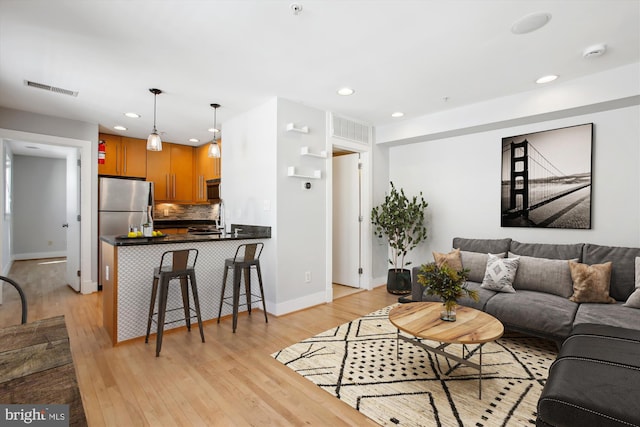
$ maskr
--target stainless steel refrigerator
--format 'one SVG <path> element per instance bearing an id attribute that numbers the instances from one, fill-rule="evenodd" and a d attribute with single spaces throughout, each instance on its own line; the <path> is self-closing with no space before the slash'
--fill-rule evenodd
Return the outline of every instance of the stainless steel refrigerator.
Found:
<path id="1" fill-rule="evenodd" d="M 153 206 L 153 183 L 139 180 L 99 177 L 98 230 L 98 235 L 126 235 L 130 225 L 140 226 L 146 216 L 148 206 Z M 101 268 L 101 262 L 100 244 L 99 242 L 98 259 Z M 102 284 L 98 283 L 100 288 Z"/>

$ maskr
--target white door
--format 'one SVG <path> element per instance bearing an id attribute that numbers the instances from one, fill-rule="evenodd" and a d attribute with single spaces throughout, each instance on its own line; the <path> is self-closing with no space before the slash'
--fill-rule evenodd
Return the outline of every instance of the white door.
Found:
<path id="1" fill-rule="evenodd" d="M 80 244 L 81 240 L 80 227 L 80 170 L 78 149 L 67 155 L 66 207 L 66 223 L 62 225 L 67 228 L 67 246 L 66 281 L 68 285 L 78 292 L 81 290 L 80 283 L 81 279 L 78 274 L 80 270 Z"/>
<path id="2" fill-rule="evenodd" d="M 333 266 L 332 279 L 333 283 L 360 288 L 361 268 L 361 223 L 359 219 L 361 215 L 361 189 L 359 162 L 359 154 L 354 153 L 333 157 Z"/>

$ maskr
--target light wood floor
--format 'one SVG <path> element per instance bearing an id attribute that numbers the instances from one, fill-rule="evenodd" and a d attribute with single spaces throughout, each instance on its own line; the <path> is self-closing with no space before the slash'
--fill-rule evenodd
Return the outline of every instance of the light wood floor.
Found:
<path id="1" fill-rule="evenodd" d="M 63 283 L 65 263 L 43 264 L 37 261 L 16 261 L 9 275 L 23 285 L 29 304 L 29 321 L 64 314 L 69 332 L 72 352 L 87 419 L 90 426 L 297 426 L 352 426 L 377 425 L 361 414 L 273 359 L 270 355 L 284 347 L 397 301 L 397 296 L 386 293 L 385 286 L 341 298 L 333 302 L 279 317 L 270 316 L 267 325 L 261 312 L 240 316 L 236 335 L 231 332 L 231 318 L 224 319 L 219 325 L 214 321 L 205 323 L 205 344 L 201 343 L 196 326 L 190 334 L 184 329 L 166 333 L 160 358 L 155 358 L 155 336 L 147 345 L 142 338 L 113 347 L 102 325 L 101 294 L 79 295 Z M 4 289 L 4 302 L 0 308 L 0 327 L 20 323 L 19 300 L 13 288 L 7 285 Z"/>

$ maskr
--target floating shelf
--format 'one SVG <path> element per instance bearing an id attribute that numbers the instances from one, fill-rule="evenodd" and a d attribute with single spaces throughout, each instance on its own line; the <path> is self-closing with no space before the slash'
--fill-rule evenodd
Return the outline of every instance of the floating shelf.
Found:
<path id="1" fill-rule="evenodd" d="M 300 150 L 300 155 L 321 158 L 327 158 L 327 152 L 322 150 L 319 154 L 310 152 L 309 147 L 303 146 Z"/>
<path id="2" fill-rule="evenodd" d="M 296 127 L 295 127 L 294 123 L 288 123 L 286 126 L 286 130 L 289 132 L 309 133 L 309 129 L 308 126 Z"/>
<path id="3" fill-rule="evenodd" d="M 288 169 L 287 175 L 290 177 L 295 177 L 309 179 L 321 179 L 322 175 L 320 170 L 315 170 L 313 171 L 313 175 L 304 175 L 296 173 L 296 168 L 293 166 L 289 166 Z"/>

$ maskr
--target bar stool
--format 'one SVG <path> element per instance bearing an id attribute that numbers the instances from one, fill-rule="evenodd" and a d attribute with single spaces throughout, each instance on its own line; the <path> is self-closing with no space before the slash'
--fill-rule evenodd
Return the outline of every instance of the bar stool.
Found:
<path id="1" fill-rule="evenodd" d="M 186 249 L 184 250 L 172 250 L 164 252 L 161 259 L 160 266 L 154 269 L 154 275 L 145 343 L 148 343 L 152 320 L 157 323 L 156 357 L 159 356 L 162 344 L 164 325 L 185 320 L 188 331 L 191 331 L 191 319 L 195 317 L 198 323 L 201 339 L 205 343 L 194 267 L 197 259 L 198 249 Z M 175 279 L 179 279 L 182 293 L 183 306 L 167 310 L 167 304 L 169 284 Z M 165 322 L 166 313 L 184 309 L 184 318 Z M 189 302 L 189 290 L 188 283 L 191 284 L 195 309 L 191 308 Z M 154 311 L 158 289 L 159 293 L 158 312 Z M 157 314 L 157 320 L 153 319 Z M 195 311 L 195 316 L 191 313 Z"/>
<path id="2" fill-rule="evenodd" d="M 262 302 L 265 320 L 268 324 L 268 321 L 259 258 L 261 254 L 264 244 L 260 243 L 243 244 L 239 245 L 233 258 L 225 259 L 225 268 L 223 276 L 223 282 L 217 324 L 220 320 L 223 304 L 232 305 L 233 309 L 233 334 L 236 331 L 239 305 L 246 305 L 250 316 L 252 303 Z M 260 295 L 252 294 L 251 289 L 251 270 L 254 266 L 256 270 L 259 284 Z M 233 267 L 233 295 L 225 298 L 225 291 L 228 272 Z M 245 293 L 240 295 L 240 286 L 242 271 L 245 273 Z M 239 304 L 240 296 L 245 295 L 246 304 Z"/>

